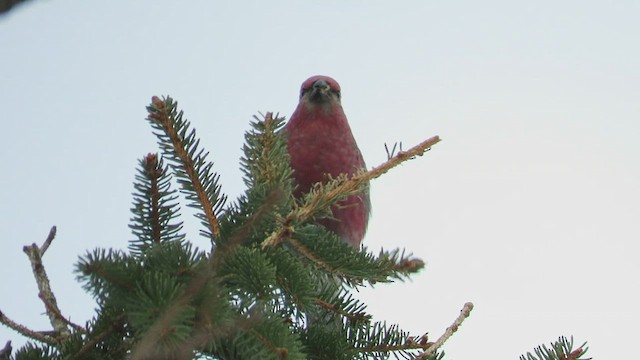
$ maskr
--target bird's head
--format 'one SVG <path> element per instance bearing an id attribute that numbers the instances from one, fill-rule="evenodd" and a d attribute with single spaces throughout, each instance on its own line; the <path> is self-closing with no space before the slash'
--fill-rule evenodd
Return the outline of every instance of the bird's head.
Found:
<path id="1" fill-rule="evenodd" d="M 316 75 L 308 79 L 302 84 L 300 92 L 300 102 L 309 105 L 325 105 L 340 104 L 341 94 L 339 85 L 336 80 L 327 76 Z"/>

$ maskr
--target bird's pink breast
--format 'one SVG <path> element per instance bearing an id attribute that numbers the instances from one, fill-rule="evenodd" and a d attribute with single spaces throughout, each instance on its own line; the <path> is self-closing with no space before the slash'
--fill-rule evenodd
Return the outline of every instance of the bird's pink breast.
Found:
<path id="1" fill-rule="evenodd" d="M 341 108 L 328 112 L 321 108 L 314 111 L 309 111 L 301 104 L 292 116 L 286 127 L 288 142 L 288 146 L 293 174 L 297 187 L 295 193 L 296 197 L 307 192 L 314 183 L 327 181 L 327 174 L 334 178 L 341 174 L 353 175 L 361 169 L 366 167 Z M 351 196 L 342 200 L 332 207 L 333 219 L 321 219 L 319 222 L 354 246 L 358 246 L 364 236 L 369 216 L 369 201 L 368 192 L 358 196 Z"/>

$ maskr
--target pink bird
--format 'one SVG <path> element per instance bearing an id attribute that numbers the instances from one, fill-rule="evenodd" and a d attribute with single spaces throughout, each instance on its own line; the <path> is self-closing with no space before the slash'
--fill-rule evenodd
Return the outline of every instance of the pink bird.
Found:
<path id="1" fill-rule="evenodd" d="M 334 178 L 341 174 L 353 175 L 366 166 L 352 133 L 341 105 L 341 93 L 339 84 L 332 78 L 325 76 L 313 76 L 302 83 L 299 104 L 285 127 L 288 140 L 288 146 L 296 189 L 294 195 L 298 197 L 309 191 L 313 184 L 327 181 L 329 175 Z M 365 235 L 370 213 L 370 199 L 368 190 L 360 194 L 345 198 L 332 207 L 333 218 L 321 218 L 318 222 L 339 236 L 343 241 L 357 248 Z"/>

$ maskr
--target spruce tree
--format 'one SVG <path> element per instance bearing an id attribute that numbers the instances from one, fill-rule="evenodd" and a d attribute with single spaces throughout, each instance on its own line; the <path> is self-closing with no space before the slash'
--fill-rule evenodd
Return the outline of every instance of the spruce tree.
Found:
<path id="1" fill-rule="evenodd" d="M 402 162 L 421 155 L 440 140 L 436 136 L 409 150 L 391 154 L 384 164 L 350 178 L 342 176 L 315 187 L 301 199 L 294 198 L 285 136 L 282 131 L 284 119 L 269 113 L 252 121 L 252 128 L 246 135 L 241 162 L 246 192 L 233 202 L 227 201 L 209 155 L 200 145 L 196 133 L 172 99 L 154 97 L 148 109 L 148 119 L 158 140 L 159 153 L 151 153 L 140 159 L 135 180 L 130 228 L 134 234 L 127 251 L 96 249 L 81 256 L 76 267 L 77 278 L 96 301 L 97 309 L 94 317 L 81 326 L 67 321 L 56 304 L 41 259 L 55 235 L 55 226 L 43 246 L 25 246 L 54 331 L 43 333 L 30 330 L 14 322 L 0 312 L 0 322 L 34 340 L 13 353 L 9 342 L 0 353 L 0 359 L 334 359 L 400 358 L 439 359 L 445 355 L 437 350 L 468 316 L 473 306 L 469 302 L 444 334 L 433 341 L 425 335 L 413 335 L 367 313 L 365 304 L 354 296 L 355 289 L 373 284 L 407 279 L 424 267 L 424 263 L 401 249 L 383 250 L 375 254 L 366 248 L 355 249 L 315 222 L 315 218 L 330 215 L 330 206 L 350 195 L 360 192 L 367 183 Z M 180 203 L 194 209 L 201 224 L 200 235 L 208 239 L 211 245 L 208 249 L 196 249 L 189 240 L 194 235 L 184 233 Z"/>

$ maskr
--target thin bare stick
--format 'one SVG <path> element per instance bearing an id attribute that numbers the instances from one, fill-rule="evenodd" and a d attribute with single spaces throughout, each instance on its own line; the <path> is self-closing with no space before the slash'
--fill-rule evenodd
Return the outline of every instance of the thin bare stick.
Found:
<path id="1" fill-rule="evenodd" d="M 433 355 L 437 349 L 438 349 L 456 332 L 463 322 L 470 314 L 474 306 L 471 302 L 466 302 L 460 314 L 453 323 L 445 331 L 445 333 L 424 352 L 416 357 L 416 359 L 426 359 Z"/>
<path id="2" fill-rule="evenodd" d="M 83 327 L 72 322 L 67 319 L 61 314 L 59 309 L 54 304 L 50 303 L 48 298 L 41 296 L 40 297 L 44 303 L 47 308 L 47 311 L 51 311 L 55 313 L 56 317 L 70 326 L 74 328 L 78 331 L 84 332 L 86 331 Z M 42 257 L 48 248 L 51 244 L 55 237 L 57 232 L 57 227 L 53 225 L 44 243 L 40 248 L 40 257 Z"/>
<path id="3" fill-rule="evenodd" d="M 64 315 L 60 313 L 60 309 L 49 302 L 49 299 L 42 296 L 42 292 L 38 295 L 45 305 L 48 313 L 50 311 L 54 313 L 57 319 L 64 322 L 75 329 L 80 332 L 86 332 L 86 329 L 83 327 L 74 323 L 67 319 Z"/>
<path id="4" fill-rule="evenodd" d="M 43 246 L 44 251 L 34 243 L 32 245 L 23 247 L 23 251 L 28 256 L 31 263 L 32 269 L 39 291 L 39 297 L 43 302 L 47 311 L 46 312 L 55 331 L 62 336 L 67 336 L 71 334 L 67 326 L 67 320 L 62 316 L 57 304 L 57 301 L 50 286 L 50 283 L 43 265 L 41 256 L 48 247 L 55 236 L 55 227 L 53 227 Z"/>
<path id="5" fill-rule="evenodd" d="M 17 323 L 9 318 L 0 310 L 0 322 L 11 329 L 29 338 L 43 342 L 52 345 L 57 343 L 56 339 L 50 336 L 31 330 L 24 326 Z"/>
<path id="6" fill-rule="evenodd" d="M 57 230 L 56 226 L 52 226 L 48 235 L 45 241 L 41 247 L 40 248 L 40 256 L 42 257 L 54 239 L 56 235 Z"/>

